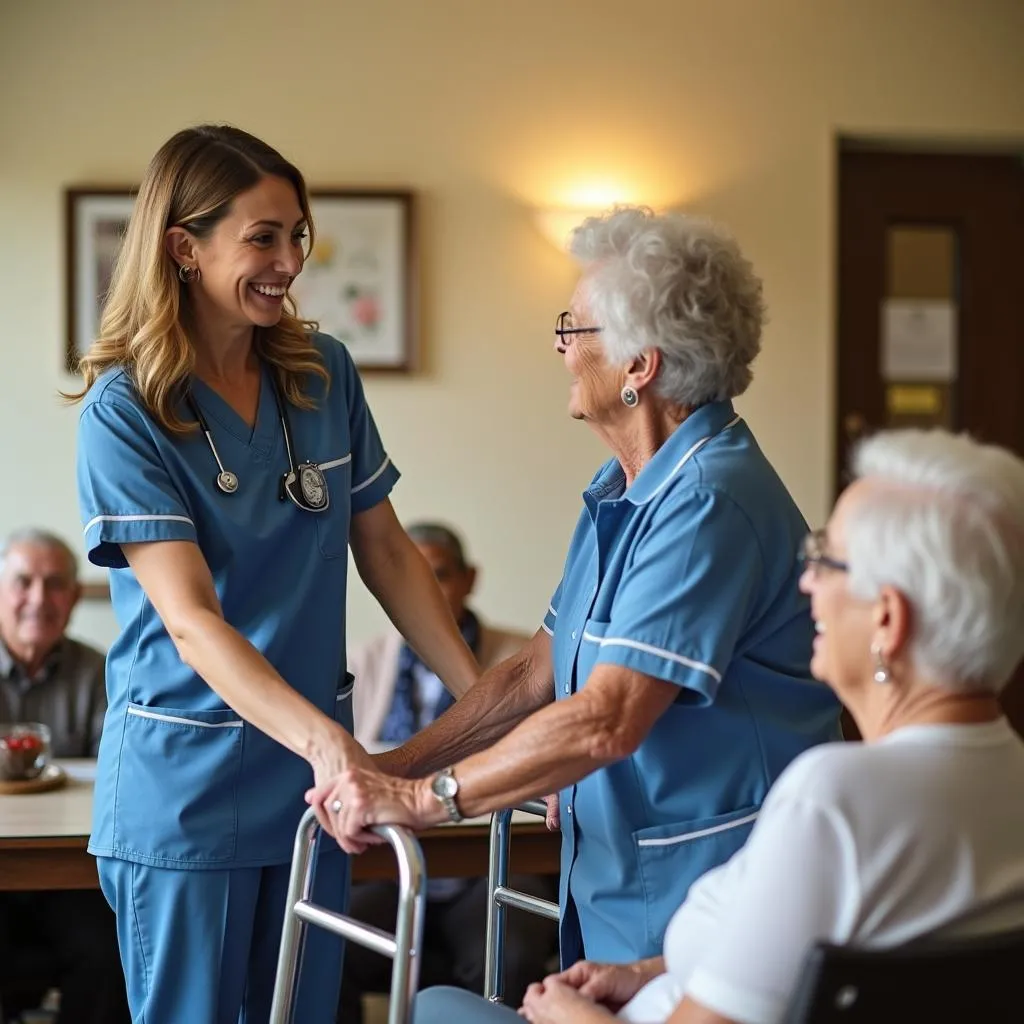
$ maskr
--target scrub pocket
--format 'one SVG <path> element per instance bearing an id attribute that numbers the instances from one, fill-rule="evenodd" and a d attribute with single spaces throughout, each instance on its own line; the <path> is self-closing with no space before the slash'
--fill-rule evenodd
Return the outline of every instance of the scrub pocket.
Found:
<path id="1" fill-rule="evenodd" d="M 644 828 L 633 833 L 644 896 L 647 940 L 653 948 L 660 948 L 668 922 L 675 911 L 683 902 L 691 885 L 703 874 L 726 861 L 741 848 L 748 837 L 758 814 L 759 807 L 752 805 L 712 817 Z"/>
<path id="2" fill-rule="evenodd" d="M 307 513 L 315 516 L 317 527 L 318 545 L 323 556 L 328 559 L 347 556 L 351 510 L 351 454 L 319 463 L 327 484 L 329 499 L 328 510 L 317 513 Z"/>
<path id="3" fill-rule="evenodd" d="M 336 693 L 335 704 L 334 720 L 343 726 L 351 735 L 354 731 L 354 721 L 352 696 L 354 689 L 355 678 L 352 673 L 346 672 L 342 683 L 340 683 Z"/>
<path id="4" fill-rule="evenodd" d="M 242 757 L 244 724 L 234 710 L 196 711 L 127 704 L 116 782 L 113 844 L 115 854 L 128 855 L 152 864 L 212 865 L 230 861 L 235 857 L 237 833 L 237 793 Z"/>

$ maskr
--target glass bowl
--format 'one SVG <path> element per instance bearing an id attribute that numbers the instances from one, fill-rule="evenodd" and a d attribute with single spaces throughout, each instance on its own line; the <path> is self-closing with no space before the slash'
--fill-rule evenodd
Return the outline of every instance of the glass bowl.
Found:
<path id="1" fill-rule="evenodd" d="M 46 767 L 50 760 L 51 733 L 49 727 L 40 723 L 0 723 L 0 780 L 9 781 L 24 781 L 37 778 Z"/>

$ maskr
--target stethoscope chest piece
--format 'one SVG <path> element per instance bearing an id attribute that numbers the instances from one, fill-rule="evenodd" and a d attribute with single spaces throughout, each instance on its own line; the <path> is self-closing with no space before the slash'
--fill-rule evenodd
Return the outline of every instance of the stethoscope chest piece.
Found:
<path id="1" fill-rule="evenodd" d="M 307 511 L 319 512 L 327 509 L 329 505 L 329 493 L 323 472 L 317 464 L 305 462 L 288 471 L 282 478 L 282 491 L 298 507 Z"/>
<path id="2" fill-rule="evenodd" d="M 232 494 L 237 491 L 239 484 L 237 476 L 231 471 L 224 470 L 219 472 L 216 478 L 216 484 L 219 490 L 226 494 Z"/>

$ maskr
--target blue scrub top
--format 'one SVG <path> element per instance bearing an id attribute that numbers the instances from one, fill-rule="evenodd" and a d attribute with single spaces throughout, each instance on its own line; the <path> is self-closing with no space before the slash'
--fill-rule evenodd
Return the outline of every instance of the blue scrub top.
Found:
<path id="1" fill-rule="evenodd" d="M 289 465 L 269 368 L 264 365 L 255 427 L 251 428 L 211 389 L 196 379 L 192 395 L 205 416 L 224 467 L 238 475 L 238 491 L 227 496 L 216 487 L 217 464 L 203 434 L 171 435 L 150 418 L 126 373 L 113 369 L 97 380 L 84 400 L 78 432 L 78 492 L 89 560 L 110 569 L 111 597 L 120 632 L 106 659 L 108 706 L 100 747 L 90 853 L 163 867 L 203 869 L 287 863 L 312 774 L 308 763 L 241 719 L 183 660 L 120 551 L 122 543 L 171 540 L 195 541 L 210 567 L 225 619 L 259 650 L 292 687 L 351 731 L 351 682 L 346 676 L 345 625 L 347 554 L 351 517 L 386 498 L 399 476 L 384 450 L 350 355 L 334 338 L 316 334 L 311 338 L 330 374 L 330 386 L 310 376 L 307 392 L 317 405 L 313 411 L 288 406 L 295 461 L 319 463 L 329 487 L 329 509 L 311 514 L 279 498 L 279 483 Z"/>
<path id="2" fill-rule="evenodd" d="M 618 461 L 607 462 L 588 489 L 562 577 L 543 624 L 552 639 L 556 698 L 566 699 L 585 686 L 595 665 L 617 664 L 675 684 L 680 693 L 632 756 L 598 771 L 561 793 L 562 851 L 562 958 L 622 962 L 660 954 L 666 924 L 697 877 L 730 857 L 745 841 L 771 783 L 804 748 L 838 736 L 838 703 L 829 689 L 813 680 L 809 672 L 813 633 L 808 600 L 799 593 L 797 552 L 808 527 L 785 488 L 729 401 L 702 406 L 683 422 L 628 487 Z"/>

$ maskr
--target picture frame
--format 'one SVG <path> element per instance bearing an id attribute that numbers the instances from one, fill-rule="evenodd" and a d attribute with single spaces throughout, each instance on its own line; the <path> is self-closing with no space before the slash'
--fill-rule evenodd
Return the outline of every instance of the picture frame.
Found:
<path id="1" fill-rule="evenodd" d="M 413 372 L 417 363 L 419 330 L 416 283 L 416 235 L 414 221 L 414 197 L 410 191 L 350 190 L 311 188 L 310 203 L 315 230 L 314 244 L 301 273 L 290 288 L 301 316 L 318 322 L 320 330 L 345 344 L 360 371 Z"/>
<path id="2" fill-rule="evenodd" d="M 318 322 L 320 329 L 345 344 L 360 371 L 407 373 L 416 369 L 419 337 L 414 196 L 409 190 L 337 189 L 316 188 L 308 193 L 317 237 L 302 272 L 290 289 L 302 317 Z M 77 373 L 78 360 L 95 338 L 113 267 L 132 211 L 136 190 L 131 187 L 79 187 L 66 188 L 65 205 L 67 325 L 65 363 L 69 372 Z"/>
<path id="3" fill-rule="evenodd" d="M 100 316 L 110 282 L 113 269 L 134 204 L 135 189 L 124 187 L 74 187 L 65 189 L 66 302 L 66 334 L 65 365 L 69 372 L 77 372 L 78 361 L 97 336 Z"/>

